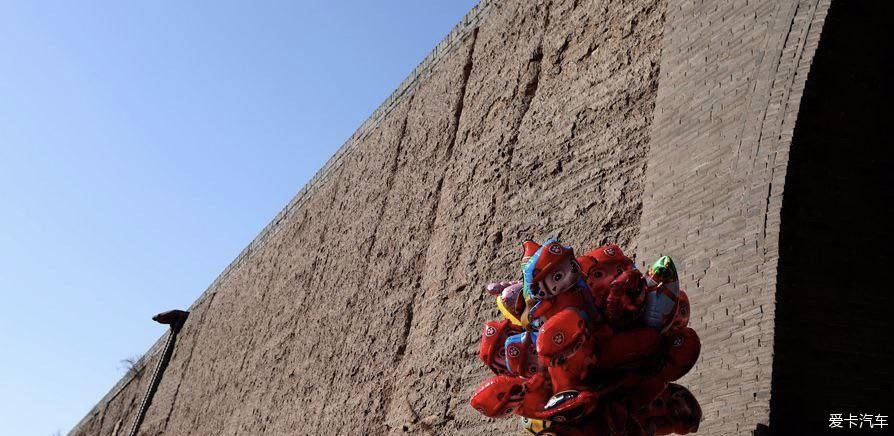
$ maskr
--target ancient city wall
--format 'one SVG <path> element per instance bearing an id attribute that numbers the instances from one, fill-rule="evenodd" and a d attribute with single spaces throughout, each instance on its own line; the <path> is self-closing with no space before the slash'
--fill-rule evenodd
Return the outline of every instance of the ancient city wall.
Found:
<path id="1" fill-rule="evenodd" d="M 697 367 L 684 379 L 705 407 L 704 434 L 748 434 L 769 419 L 779 214 L 792 128 L 828 1 L 734 1 L 721 3 L 664 1 L 482 1 L 195 303 L 140 433 L 146 435 L 329 434 L 493 434 L 517 431 L 517 420 L 490 422 L 466 406 L 471 389 L 488 374 L 475 359 L 481 323 L 498 315 L 480 287 L 489 280 L 516 275 L 521 240 L 555 235 L 581 249 L 614 240 L 643 261 L 667 252 L 679 259 L 704 350 Z M 71 433 L 75 435 L 124 435 L 146 386 L 159 349 L 157 344 L 137 366 L 149 369 L 126 376 Z"/>

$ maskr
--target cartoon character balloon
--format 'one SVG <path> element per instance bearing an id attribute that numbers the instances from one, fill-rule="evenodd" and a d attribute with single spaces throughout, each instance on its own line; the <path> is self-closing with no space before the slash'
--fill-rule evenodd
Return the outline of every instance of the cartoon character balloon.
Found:
<path id="1" fill-rule="evenodd" d="M 670 257 L 662 256 L 643 275 L 617 245 L 607 244 L 576 258 L 573 248 L 549 239 L 542 245 L 530 240 L 523 243 L 521 280 L 507 280 L 488 284 L 485 291 L 496 297 L 496 304 L 504 319 L 486 323 L 482 331 L 479 359 L 496 374 L 482 383 L 472 396 L 471 405 L 485 416 L 498 417 L 513 414 L 523 416 L 523 427 L 531 434 L 581 435 L 625 432 L 629 434 L 684 434 L 696 431 L 702 413 L 697 401 L 684 387 L 672 383 L 691 369 L 699 356 L 700 342 L 694 330 L 688 327 L 690 309 L 688 295 L 680 288 L 676 267 Z"/>

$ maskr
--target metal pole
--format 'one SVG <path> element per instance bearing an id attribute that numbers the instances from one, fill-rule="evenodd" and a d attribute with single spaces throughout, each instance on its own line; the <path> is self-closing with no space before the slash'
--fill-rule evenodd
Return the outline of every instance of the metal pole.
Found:
<path id="1" fill-rule="evenodd" d="M 129 436 L 136 436 L 145 414 L 160 383 L 162 375 L 168 364 L 173 351 L 177 335 L 189 315 L 189 311 L 172 310 L 155 315 L 152 319 L 160 323 L 170 325 L 170 330 L 162 354 L 154 370 L 150 384 L 144 396 L 137 413 L 132 423 Z"/>

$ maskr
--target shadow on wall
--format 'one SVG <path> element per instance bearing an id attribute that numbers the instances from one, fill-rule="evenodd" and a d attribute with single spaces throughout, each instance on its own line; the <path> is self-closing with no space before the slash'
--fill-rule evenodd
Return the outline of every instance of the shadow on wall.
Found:
<path id="1" fill-rule="evenodd" d="M 894 39 L 894 1 L 837 0 L 832 3 L 807 83 L 794 134 L 783 200 L 770 423 L 770 429 L 759 429 L 755 433 L 776 435 L 836 433 L 830 427 L 830 414 L 881 414 L 891 416 L 890 400 L 894 367 L 891 333 L 894 314 L 894 290 L 891 285 L 894 215 L 894 148 L 890 130 L 894 123 L 892 73 L 892 46 Z"/>

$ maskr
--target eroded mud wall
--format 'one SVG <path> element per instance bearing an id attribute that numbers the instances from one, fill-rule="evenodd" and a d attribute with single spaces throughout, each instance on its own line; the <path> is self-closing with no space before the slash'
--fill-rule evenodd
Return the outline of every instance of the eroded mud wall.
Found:
<path id="1" fill-rule="evenodd" d="M 475 359 L 481 322 L 498 314 L 481 287 L 487 280 L 515 277 L 522 239 L 557 234 L 580 248 L 611 240 L 630 247 L 639 231 L 643 183 L 656 93 L 665 1 L 511 1 L 480 4 L 311 182 L 195 304 L 142 429 L 143 435 L 329 434 L 489 434 L 517 431 L 518 421 L 486 421 L 466 405 L 471 389 L 488 374 Z M 148 377 L 125 379 L 71 432 L 78 435 L 122 435 L 135 409 L 132 399 L 141 395 Z M 152 365 L 152 352 L 141 364 Z"/>

